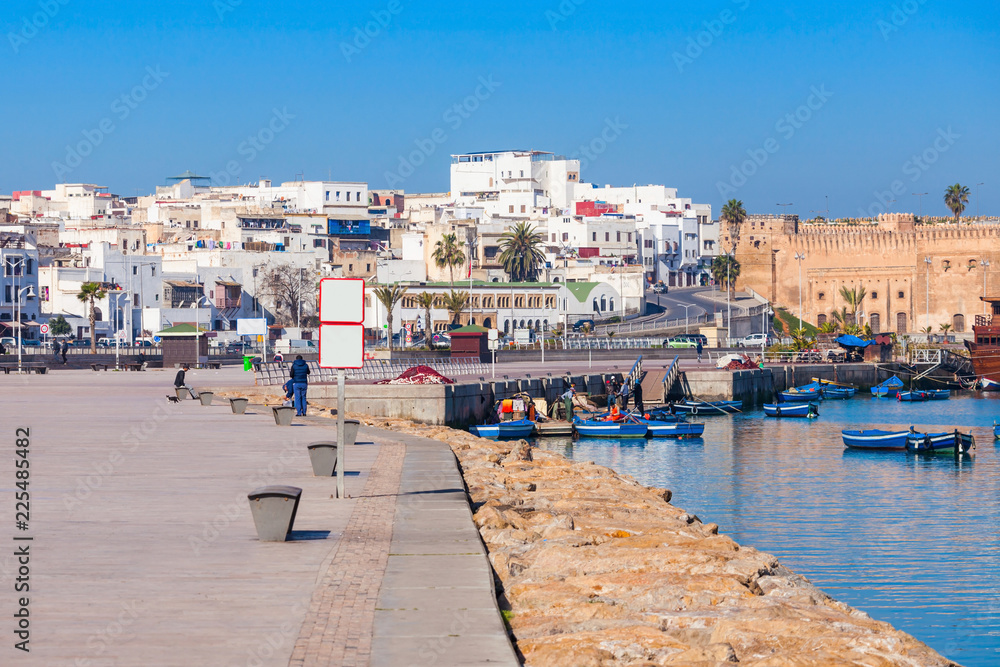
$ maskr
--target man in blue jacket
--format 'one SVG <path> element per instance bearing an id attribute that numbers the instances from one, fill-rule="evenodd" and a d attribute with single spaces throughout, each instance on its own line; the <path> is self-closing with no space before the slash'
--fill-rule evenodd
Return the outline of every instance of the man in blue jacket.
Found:
<path id="1" fill-rule="evenodd" d="M 307 405 L 306 400 L 306 395 L 308 387 L 308 376 L 310 372 L 308 365 L 303 359 L 302 355 L 298 355 L 291 367 L 290 372 L 290 379 L 292 383 L 294 392 L 294 403 L 297 416 L 306 416 Z"/>

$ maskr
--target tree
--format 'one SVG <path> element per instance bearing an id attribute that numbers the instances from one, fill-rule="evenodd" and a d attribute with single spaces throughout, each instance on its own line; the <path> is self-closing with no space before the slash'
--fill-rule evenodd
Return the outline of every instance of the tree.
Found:
<path id="1" fill-rule="evenodd" d="M 836 332 L 838 328 L 838 324 L 835 320 L 831 320 L 826 322 L 818 328 L 819 333 L 824 334 L 832 334 Z"/>
<path id="2" fill-rule="evenodd" d="M 732 254 L 735 254 L 741 232 L 741 227 L 747 218 L 747 214 L 742 201 L 734 199 L 732 199 L 723 206 L 721 213 L 721 219 L 726 221 L 729 226 L 729 231 L 732 242 Z"/>
<path id="3" fill-rule="evenodd" d="M 261 287 L 262 292 L 270 297 L 274 305 L 275 316 L 283 323 L 295 322 L 296 327 L 301 327 L 306 315 L 315 315 L 317 289 L 315 279 L 310 270 L 297 268 L 289 264 L 281 264 L 267 270 L 262 278 Z"/>
<path id="4" fill-rule="evenodd" d="M 49 320 L 50 334 L 53 336 L 64 336 L 68 335 L 72 332 L 72 328 L 62 315 L 59 315 Z"/>
<path id="5" fill-rule="evenodd" d="M 842 330 L 851 324 L 851 318 L 846 307 L 842 307 L 839 311 L 835 310 L 832 314 L 833 320 L 835 324 L 835 330 L 839 329 Z"/>
<path id="6" fill-rule="evenodd" d="M 397 284 L 378 287 L 372 291 L 377 299 L 386 309 L 388 330 L 387 337 L 389 350 L 392 350 L 393 324 L 393 312 L 395 308 L 402 300 L 407 292 L 407 287 Z"/>
<path id="7" fill-rule="evenodd" d="M 958 223 L 961 215 L 964 211 L 969 199 L 970 192 L 969 188 L 960 184 L 955 184 L 947 188 L 944 197 L 944 201 L 953 214 L 956 223 Z"/>
<path id="8" fill-rule="evenodd" d="M 859 310 L 867 293 L 866 288 L 862 286 L 857 288 L 849 288 L 843 285 L 838 292 L 847 304 L 847 312 L 849 315 L 850 324 L 854 324 Z"/>
<path id="9" fill-rule="evenodd" d="M 947 336 L 952 329 L 952 324 L 948 323 L 944 323 L 939 326 L 941 332 Z"/>
<path id="10" fill-rule="evenodd" d="M 448 294 L 444 296 L 444 305 L 452 317 L 451 323 L 455 325 L 460 324 L 460 319 L 463 312 L 469 308 L 469 293 L 465 292 L 456 292 L 453 290 Z"/>
<path id="11" fill-rule="evenodd" d="M 920 332 L 924 334 L 929 336 L 933 333 L 933 329 L 931 326 L 927 326 L 920 329 Z"/>
<path id="12" fill-rule="evenodd" d="M 454 268 L 464 263 L 466 258 L 458 241 L 456 233 L 444 234 L 442 239 L 437 242 L 432 256 L 436 264 L 440 268 L 448 268 L 450 273 L 451 282 L 454 286 Z"/>
<path id="13" fill-rule="evenodd" d="M 544 243 L 544 237 L 536 229 L 526 222 L 519 222 L 500 237 L 500 252 L 499 260 L 510 277 L 511 282 L 532 282 L 536 280 L 539 268 L 544 262 L 545 258 L 540 248 Z"/>
<path id="14" fill-rule="evenodd" d="M 91 353 L 96 355 L 96 328 L 95 330 L 96 318 L 95 309 L 97 300 L 102 300 L 106 297 L 106 293 L 101 287 L 99 283 L 93 282 L 82 283 L 81 290 L 77 296 L 80 301 L 89 306 L 89 317 L 90 331 Z"/>
<path id="15" fill-rule="evenodd" d="M 433 328 L 431 318 L 431 310 L 434 305 L 437 296 L 428 292 L 423 292 L 417 296 L 417 304 L 424 309 L 424 332 L 429 335 L 433 332 Z"/>
<path id="16" fill-rule="evenodd" d="M 739 262 L 731 255 L 720 255 L 715 258 L 712 263 L 711 270 L 712 275 L 717 284 L 722 285 L 729 291 L 732 297 L 734 293 L 733 288 L 740 275 L 741 269 Z"/>

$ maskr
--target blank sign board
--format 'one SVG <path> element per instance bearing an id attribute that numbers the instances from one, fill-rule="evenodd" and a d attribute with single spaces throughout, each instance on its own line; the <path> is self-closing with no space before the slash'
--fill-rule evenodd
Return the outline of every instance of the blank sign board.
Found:
<path id="1" fill-rule="evenodd" d="M 345 369 L 361 369 L 364 364 L 364 326 L 359 324 L 321 324 L 320 331 L 319 364 L 322 368 Z"/>
<path id="2" fill-rule="evenodd" d="M 320 309 L 320 322 L 325 323 L 338 323 L 363 324 L 365 315 L 364 300 L 365 282 L 359 279 L 326 279 L 321 281 L 319 305 Z"/>

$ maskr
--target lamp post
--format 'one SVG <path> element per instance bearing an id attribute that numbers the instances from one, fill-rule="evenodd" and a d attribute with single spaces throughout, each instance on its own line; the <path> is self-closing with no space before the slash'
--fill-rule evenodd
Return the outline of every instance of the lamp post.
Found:
<path id="1" fill-rule="evenodd" d="M 977 187 L 976 199 L 977 209 L 977 221 L 980 220 L 980 187 L 986 183 L 977 183 L 976 187 Z"/>
<path id="2" fill-rule="evenodd" d="M 798 315 L 800 327 L 798 328 L 803 328 L 803 320 L 802 293 L 802 262 L 806 257 L 804 253 L 795 253 L 794 258 L 798 263 L 798 280 L 799 304 Z"/>
<path id="3" fill-rule="evenodd" d="M 18 374 L 22 373 L 22 326 L 20 319 L 21 308 L 20 307 L 20 302 L 23 294 L 27 293 L 27 298 L 34 298 L 35 294 L 33 290 L 33 286 L 29 286 L 21 289 L 17 292 L 15 304 L 17 311 L 16 319 L 17 329 L 18 357 Z"/>
<path id="4" fill-rule="evenodd" d="M 685 333 L 688 333 L 689 315 L 689 308 L 693 307 L 697 304 L 683 304 L 679 303 L 677 304 L 685 309 Z"/>
<path id="5" fill-rule="evenodd" d="M 927 329 L 931 329 L 929 317 L 929 279 L 930 269 L 933 262 L 931 258 L 928 257 L 924 260 L 927 267 L 926 274 L 926 284 L 925 297 L 926 301 L 925 306 L 925 321 Z M 929 334 L 928 332 L 928 343 L 929 341 Z"/>
<path id="6" fill-rule="evenodd" d="M 917 196 L 919 203 L 919 217 L 922 218 L 922 197 L 927 195 L 930 193 L 927 192 L 923 193 L 912 193 L 912 196 Z"/>
<path id="7" fill-rule="evenodd" d="M 207 297 L 201 295 L 196 298 L 191 307 L 195 310 L 195 336 L 196 350 L 194 366 L 197 368 L 200 362 L 200 305 L 203 300 L 207 301 Z"/>
<path id="8" fill-rule="evenodd" d="M 784 218 L 787 213 L 788 206 L 789 207 L 790 207 L 794 205 L 793 203 L 783 204 L 779 203 L 775 206 L 782 207 L 783 207 L 782 217 Z"/>
<path id="9" fill-rule="evenodd" d="M 726 280 L 727 294 L 727 346 L 730 346 L 730 339 L 732 338 L 731 317 L 731 266 L 734 256 L 730 254 L 727 258 L 727 276 Z"/>
<path id="10" fill-rule="evenodd" d="M 983 304 L 984 312 L 984 316 L 987 315 L 987 304 L 985 300 L 987 296 L 987 275 L 988 269 L 991 265 L 990 261 L 984 259 L 980 261 L 980 265 L 983 267 L 983 290 L 984 306 Z"/>

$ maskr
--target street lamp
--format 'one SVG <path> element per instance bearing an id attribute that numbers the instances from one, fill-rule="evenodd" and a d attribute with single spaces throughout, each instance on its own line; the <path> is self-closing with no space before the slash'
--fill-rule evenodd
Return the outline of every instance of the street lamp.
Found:
<path id="1" fill-rule="evenodd" d="M 919 203 L 919 217 L 922 218 L 922 197 L 927 195 L 930 193 L 927 192 L 923 193 L 912 193 L 912 196 L 917 196 Z"/>
<path id="2" fill-rule="evenodd" d="M 980 220 L 980 187 L 986 183 L 977 183 L 976 187 L 977 187 L 976 201 L 977 205 L 977 221 Z"/>
<path id="3" fill-rule="evenodd" d="M 926 300 L 925 309 L 925 320 L 926 326 L 930 331 L 931 327 L 929 316 L 929 279 L 930 269 L 933 262 L 931 258 L 927 257 L 924 261 L 927 266 L 926 277 L 926 285 L 925 296 Z M 928 330 L 928 343 L 929 341 L 929 332 Z"/>
<path id="4" fill-rule="evenodd" d="M 15 304 L 17 311 L 15 322 L 17 326 L 18 360 L 18 373 L 22 374 L 22 324 L 20 320 L 20 311 L 21 313 L 20 302 L 22 297 L 26 292 L 28 298 L 33 298 L 36 296 L 32 285 L 21 289 L 17 292 Z"/>
<path id="5" fill-rule="evenodd" d="M 200 305 L 203 300 L 208 302 L 208 298 L 203 295 L 201 295 L 196 298 L 191 307 L 195 310 L 195 334 L 196 352 L 194 365 L 197 369 L 200 363 Z"/>
<path id="6" fill-rule="evenodd" d="M 689 313 L 689 308 L 693 307 L 697 304 L 683 304 L 679 303 L 677 304 L 685 309 L 685 333 L 688 333 Z"/>
<path id="7" fill-rule="evenodd" d="M 783 218 L 784 218 L 787 213 L 787 208 L 792 206 L 795 204 L 791 203 L 785 204 L 778 203 L 780 204 L 776 204 L 776 206 L 785 208 L 784 209 L 782 214 Z"/>
<path id="8" fill-rule="evenodd" d="M 802 291 L 802 262 L 806 257 L 804 253 L 796 253 L 793 258 L 798 262 L 799 276 L 798 274 L 799 286 L 799 306 L 798 313 L 800 328 L 804 328 L 803 325 Z"/>
<path id="9" fill-rule="evenodd" d="M 984 316 L 987 315 L 987 304 L 985 300 L 987 296 L 987 276 L 988 268 L 992 265 L 989 261 L 984 259 L 980 261 L 980 264 L 983 268 L 983 280 Z"/>

